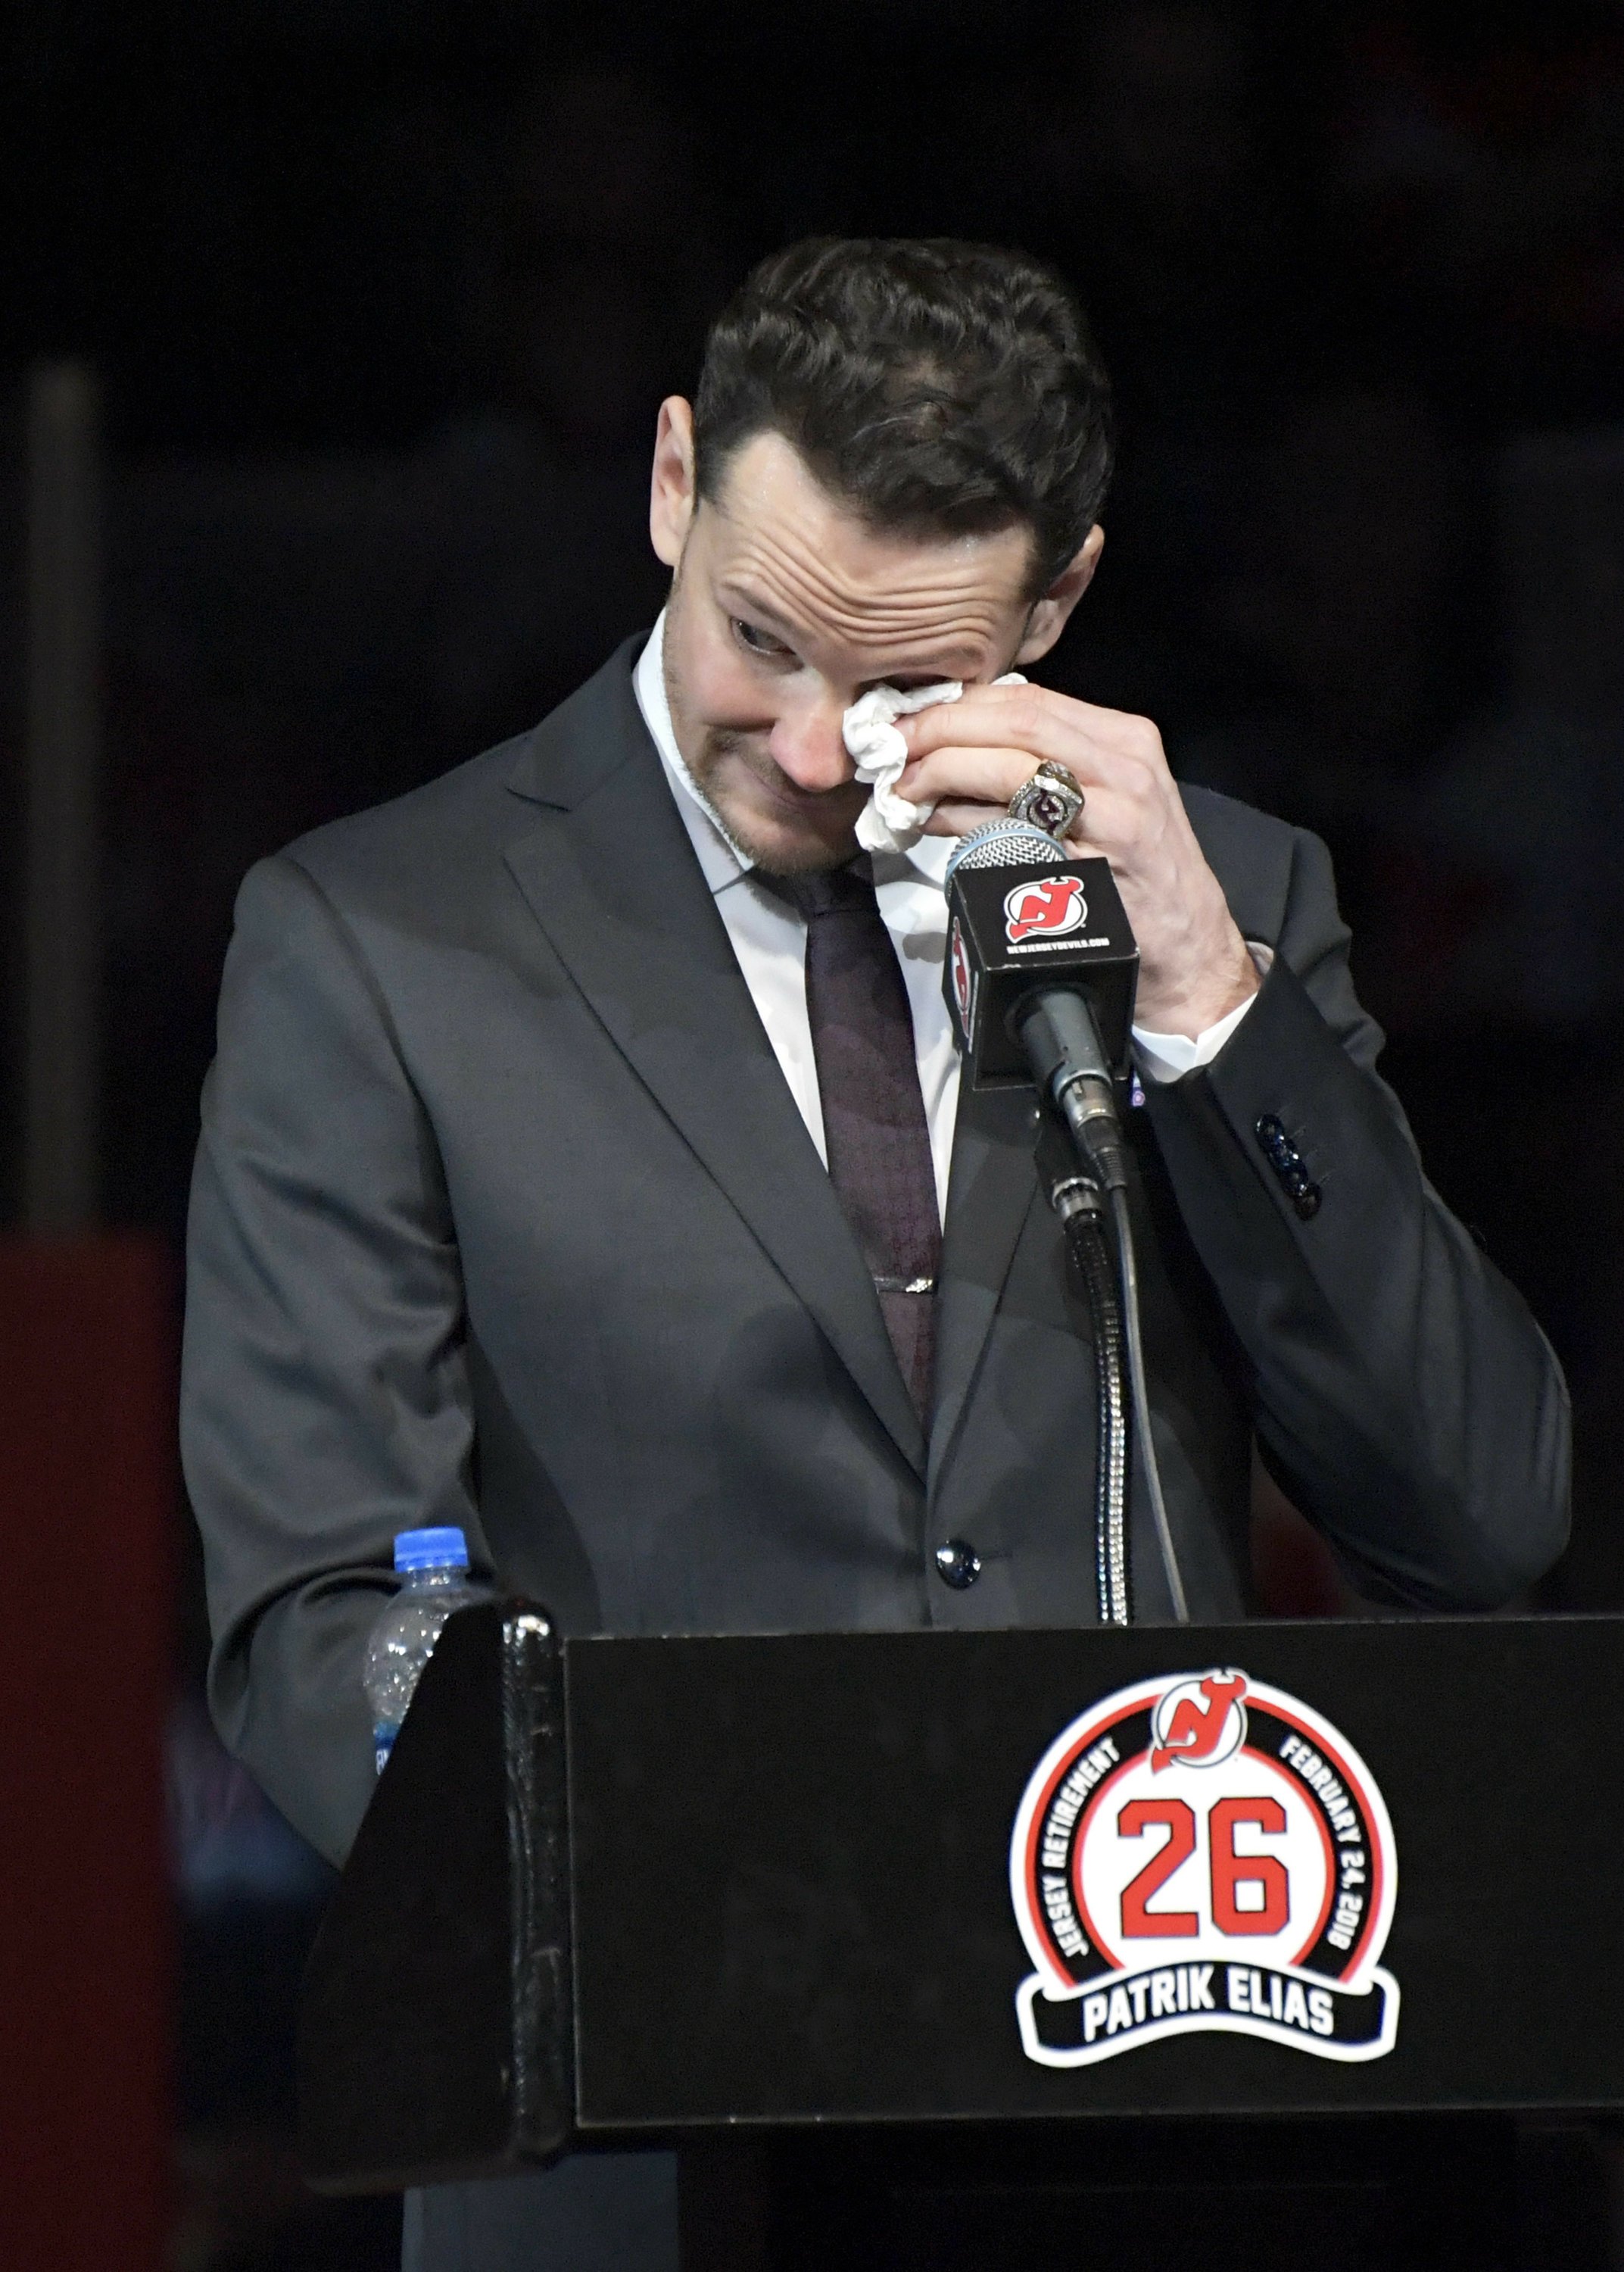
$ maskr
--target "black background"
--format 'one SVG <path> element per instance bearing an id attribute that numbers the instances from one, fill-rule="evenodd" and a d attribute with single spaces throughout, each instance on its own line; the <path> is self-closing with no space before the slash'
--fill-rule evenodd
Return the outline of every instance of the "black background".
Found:
<path id="1" fill-rule="evenodd" d="M 641 519 L 654 403 L 691 385 L 703 325 L 751 258 L 806 230 L 949 231 L 1018 241 L 1056 259 L 1080 286 L 1118 387 L 1122 451 L 1101 573 L 1048 674 L 1062 687 L 1157 720 L 1175 767 L 1323 833 L 1355 931 L 1354 970 L 1435 1182 L 1530 1298 L 1573 1384 L 1579 1451 L 1574 1545 L 1534 1601 L 1561 1610 L 1624 1605 L 1624 29 L 1612 0 L 905 0 L 775 7 L 636 0 L 611 10 L 492 0 L 12 0 L 0 14 L 0 386 L 44 356 L 85 356 L 101 377 L 108 445 L 104 1214 L 178 1249 L 220 961 L 243 870 L 309 826 L 406 788 L 535 719 L 659 603 Z M 359 2266 L 391 2241 L 311 2219 L 290 2174 L 292 1989 L 325 1878 L 208 1736 L 197 1693 L 205 1639 L 195 1542 L 177 1508 L 184 1555 L 175 1782 L 215 1874 L 180 1840 L 182 2222 L 199 2267 Z M 19 747 L 20 467 L 14 421 L 0 435 L 0 751 Z M 1298 1540 L 1274 1573 L 1282 1601 L 1346 1600 Z M 1 886 L 14 904 L 17 802 L 10 789 Z M 0 1209 L 17 1200 L 11 1142 L 0 1147 Z"/>

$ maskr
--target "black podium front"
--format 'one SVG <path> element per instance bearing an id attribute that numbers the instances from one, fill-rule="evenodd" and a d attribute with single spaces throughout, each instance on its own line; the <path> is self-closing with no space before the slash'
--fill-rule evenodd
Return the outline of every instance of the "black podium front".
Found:
<path id="1" fill-rule="evenodd" d="M 435 1654 L 324 1923 L 308 1977 L 301 2038 L 302 2151 L 312 2183 L 346 2191 L 503 2174 L 569 2150 L 674 2142 L 683 2151 L 685 2262 L 718 2267 L 1085 2265 L 1460 2263 L 1508 2262 L 1510 2112 L 1598 2113 L 1624 2102 L 1624 1865 L 1619 1858 L 1624 1622 L 1609 1618 L 1403 1620 L 1196 1629 L 559 1640 L 540 1611 L 512 1603 L 459 1615 Z"/>

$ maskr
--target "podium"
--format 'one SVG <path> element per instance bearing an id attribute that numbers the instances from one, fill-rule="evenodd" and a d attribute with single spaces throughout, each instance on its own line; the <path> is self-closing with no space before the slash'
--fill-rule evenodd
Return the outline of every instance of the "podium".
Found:
<path id="1" fill-rule="evenodd" d="M 1001 2272 L 1003 2266 L 1221 2267 L 1510 2264 L 1515 2114 L 1576 2119 L 1624 2106 L 1624 1620 L 1597 1617 L 711 1638 L 560 1638 L 540 1609 L 510 1601 L 455 1617 L 431 1660 L 321 1930 L 306 1980 L 300 2045 L 302 2160 L 317 2188 L 354 2192 L 506 2174 L 572 2151 L 674 2144 L 680 2153 L 685 2272 L 793 2272 L 809 2265 Z"/>

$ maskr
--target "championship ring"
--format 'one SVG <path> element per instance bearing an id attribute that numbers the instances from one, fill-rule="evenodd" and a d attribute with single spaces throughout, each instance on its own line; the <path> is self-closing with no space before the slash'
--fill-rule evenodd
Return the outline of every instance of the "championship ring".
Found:
<path id="1" fill-rule="evenodd" d="M 1052 761 L 1044 761 L 1010 801 L 1008 809 L 1010 818 L 1036 826 L 1057 840 L 1062 839 L 1084 809 L 1085 800 L 1083 789 L 1067 766 Z"/>

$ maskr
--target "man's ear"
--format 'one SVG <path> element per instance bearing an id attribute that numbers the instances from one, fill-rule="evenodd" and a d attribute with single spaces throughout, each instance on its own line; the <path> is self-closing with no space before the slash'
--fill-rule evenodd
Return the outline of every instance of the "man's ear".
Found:
<path id="1" fill-rule="evenodd" d="M 1054 646 L 1072 611 L 1091 582 L 1103 549 L 1105 532 L 1095 523 L 1080 549 L 1032 609 L 1023 639 L 1013 661 L 1019 666 L 1041 659 Z"/>
<path id="2" fill-rule="evenodd" d="M 650 531 L 653 550 L 665 564 L 674 570 L 679 563 L 695 510 L 693 423 L 691 406 L 686 399 L 674 395 L 665 400 L 659 408 L 651 479 Z"/>

